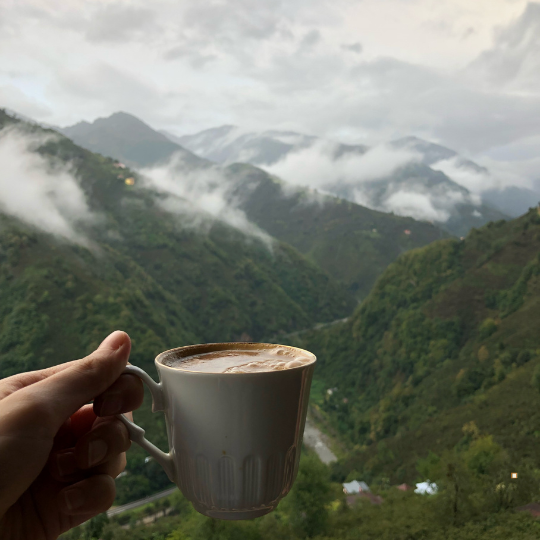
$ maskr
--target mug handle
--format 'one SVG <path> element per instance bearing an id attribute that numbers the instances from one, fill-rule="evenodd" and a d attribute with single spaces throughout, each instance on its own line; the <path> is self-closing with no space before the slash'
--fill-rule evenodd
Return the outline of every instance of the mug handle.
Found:
<path id="1" fill-rule="evenodd" d="M 144 449 L 162 466 L 170 480 L 174 482 L 173 475 L 173 460 L 171 454 L 162 451 L 144 437 L 145 430 L 131 421 L 124 415 L 124 414 L 120 414 L 116 417 L 126 426 L 130 439 Z M 122 374 L 132 374 L 138 376 L 143 382 L 147 384 L 152 396 L 152 412 L 156 412 L 165 410 L 164 397 L 161 383 L 156 383 L 144 370 L 132 365 L 127 365 Z"/>

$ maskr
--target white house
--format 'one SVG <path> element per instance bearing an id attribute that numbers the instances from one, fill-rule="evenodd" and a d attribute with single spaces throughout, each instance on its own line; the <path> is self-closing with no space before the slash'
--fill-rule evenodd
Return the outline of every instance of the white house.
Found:
<path id="1" fill-rule="evenodd" d="M 343 483 L 343 490 L 345 494 L 357 494 L 363 492 L 369 493 L 370 489 L 366 483 L 362 481 L 353 480 L 352 482 L 347 483 Z"/>
<path id="2" fill-rule="evenodd" d="M 428 481 L 417 483 L 414 492 L 418 494 L 424 494 L 431 495 L 436 494 L 438 490 L 438 486 L 434 483 L 431 483 L 428 479 Z"/>

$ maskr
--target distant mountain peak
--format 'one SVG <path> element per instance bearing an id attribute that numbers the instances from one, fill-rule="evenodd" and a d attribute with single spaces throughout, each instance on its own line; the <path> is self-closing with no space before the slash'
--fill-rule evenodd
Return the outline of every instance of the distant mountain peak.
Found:
<path id="1" fill-rule="evenodd" d="M 143 121 L 131 114 L 123 111 L 118 111 L 107 117 L 97 118 L 91 123 L 85 121 L 60 129 L 61 132 L 76 143 L 92 151 L 120 159 L 130 166 L 146 167 L 159 163 L 167 162 L 173 154 L 182 153 L 185 161 L 195 166 L 206 166 L 207 162 L 183 148 L 177 141 L 173 141 L 166 135 L 155 130 Z"/>

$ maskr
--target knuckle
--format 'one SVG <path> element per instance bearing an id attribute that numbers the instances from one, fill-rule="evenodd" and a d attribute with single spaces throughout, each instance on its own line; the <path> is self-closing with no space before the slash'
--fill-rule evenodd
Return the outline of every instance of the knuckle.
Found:
<path id="1" fill-rule="evenodd" d="M 93 378 L 98 375 L 98 369 L 97 365 L 96 360 L 93 355 L 92 355 L 78 361 L 73 367 L 74 370 L 78 372 L 81 376 L 86 377 Z"/>

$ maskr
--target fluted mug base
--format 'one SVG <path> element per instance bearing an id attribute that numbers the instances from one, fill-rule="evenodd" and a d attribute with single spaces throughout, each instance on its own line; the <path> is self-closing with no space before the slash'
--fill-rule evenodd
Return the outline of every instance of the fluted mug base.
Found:
<path id="1" fill-rule="evenodd" d="M 226 520 L 245 520 L 257 518 L 267 514 L 274 510 L 274 507 L 266 507 L 249 510 L 228 510 L 210 509 L 207 507 L 198 505 L 193 503 L 195 510 L 204 515 L 215 519 Z"/>

